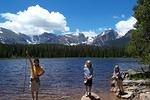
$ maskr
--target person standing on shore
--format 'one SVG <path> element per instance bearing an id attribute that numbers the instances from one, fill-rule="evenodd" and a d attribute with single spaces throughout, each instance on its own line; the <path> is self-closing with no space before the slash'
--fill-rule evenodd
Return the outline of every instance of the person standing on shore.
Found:
<path id="1" fill-rule="evenodd" d="M 116 82 L 119 89 L 119 95 L 123 95 L 124 93 L 123 84 L 122 80 L 123 82 L 123 78 L 121 76 L 119 65 L 117 65 L 119 64 L 115 65 L 113 74 L 112 78 L 115 79 Z"/>
<path id="2" fill-rule="evenodd" d="M 40 76 L 42 76 L 43 75 L 45 71 L 44 70 L 39 64 L 39 59 L 37 58 L 36 57 L 32 63 L 32 60 L 29 54 L 27 53 L 29 52 L 26 52 L 31 65 L 31 77 L 30 82 L 31 80 L 31 88 L 32 96 L 32 100 L 38 100 L 38 95 L 40 84 Z"/>
<path id="3" fill-rule="evenodd" d="M 92 83 L 93 75 L 93 69 L 91 60 L 87 60 L 85 63 L 84 68 L 84 83 L 86 87 L 86 96 L 91 96 Z"/>

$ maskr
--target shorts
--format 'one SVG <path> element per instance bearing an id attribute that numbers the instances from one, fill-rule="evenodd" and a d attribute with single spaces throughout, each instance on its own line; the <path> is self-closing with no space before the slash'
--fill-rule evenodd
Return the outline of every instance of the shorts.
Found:
<path id="1" fill-rule="evenodd" d="M 89 80 L 88 80 L 85 82 L 83 83 L 87 86 L 90 86 L 91 88 L 92 84 L 92 79 L 91 79 Z"/>
<path id="2" fill-rule="evenodd" d="M 38 92 L 40 87 L 40 81 L 38 81 L 34 79 L 35 80 L 31 80 L 31 84 L 30 85 L 32 93 L 33 92 L 36 91 L 34 92 Z"/>

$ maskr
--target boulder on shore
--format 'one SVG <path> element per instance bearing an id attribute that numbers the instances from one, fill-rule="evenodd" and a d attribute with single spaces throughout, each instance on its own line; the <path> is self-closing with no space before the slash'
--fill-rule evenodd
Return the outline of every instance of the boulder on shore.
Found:
<path id="1" fill-rule="evenodd" d="M 140 93 L 140 100 L 150 100 L 150 92 L 145 92 L 147 93 Z"/>
<path id="2" fill-rule="evenodd" d="M 86 96 L 86 94 L 82 96 L 81 100 L 100 100 L 100 97 L 96 94 L 92 92 L 91 95 L 92 96 Z"/>

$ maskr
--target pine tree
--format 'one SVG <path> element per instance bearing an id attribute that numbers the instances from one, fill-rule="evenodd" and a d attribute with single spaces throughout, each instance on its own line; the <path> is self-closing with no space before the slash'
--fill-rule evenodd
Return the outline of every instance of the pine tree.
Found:
<path id="1" fill-rule="evenodd" d="M 134 16 L 137 20 L 137 22 L 135 26 L 136 28 L 136 30 L 132 31 L 132 39 L 130 43 L 129 42 L 128 50 L 131 55 L 139 57 L 145 64 L 149 64 L 150 67 L 150 0 L 138 0 L 137 4 L 134 9 Z"/>

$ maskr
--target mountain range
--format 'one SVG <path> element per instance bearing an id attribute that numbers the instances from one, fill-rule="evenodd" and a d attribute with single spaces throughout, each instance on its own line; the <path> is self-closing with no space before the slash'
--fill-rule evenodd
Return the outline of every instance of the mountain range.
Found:
<path id="1" fill-rule="evenodd" d="M 28 35 L 21 33 L 16 33 L 11 30 L 4 28 L 0 27 L 0 43 L 7 44 L 56 44 L 73 45 L 77 45 L 82 44 L 91 45 L 106 46 L 104 45 L 111 46 L 124 46 L 130 41 L 131 37 L 131 32 L 126 33 L 126 35 L 121 37 L 116 31 L 112 29 L 106 30 L 101 33 L 98 35 L 94 37 L 87 37 L 83 34 L 85 33 L 81 33 L 73 34 L 75 33 L 70 34 L 58 35 L 52 33 L 48 33 L 44 32 L 43 34 L 39 35 L 28 36 Z"/>

